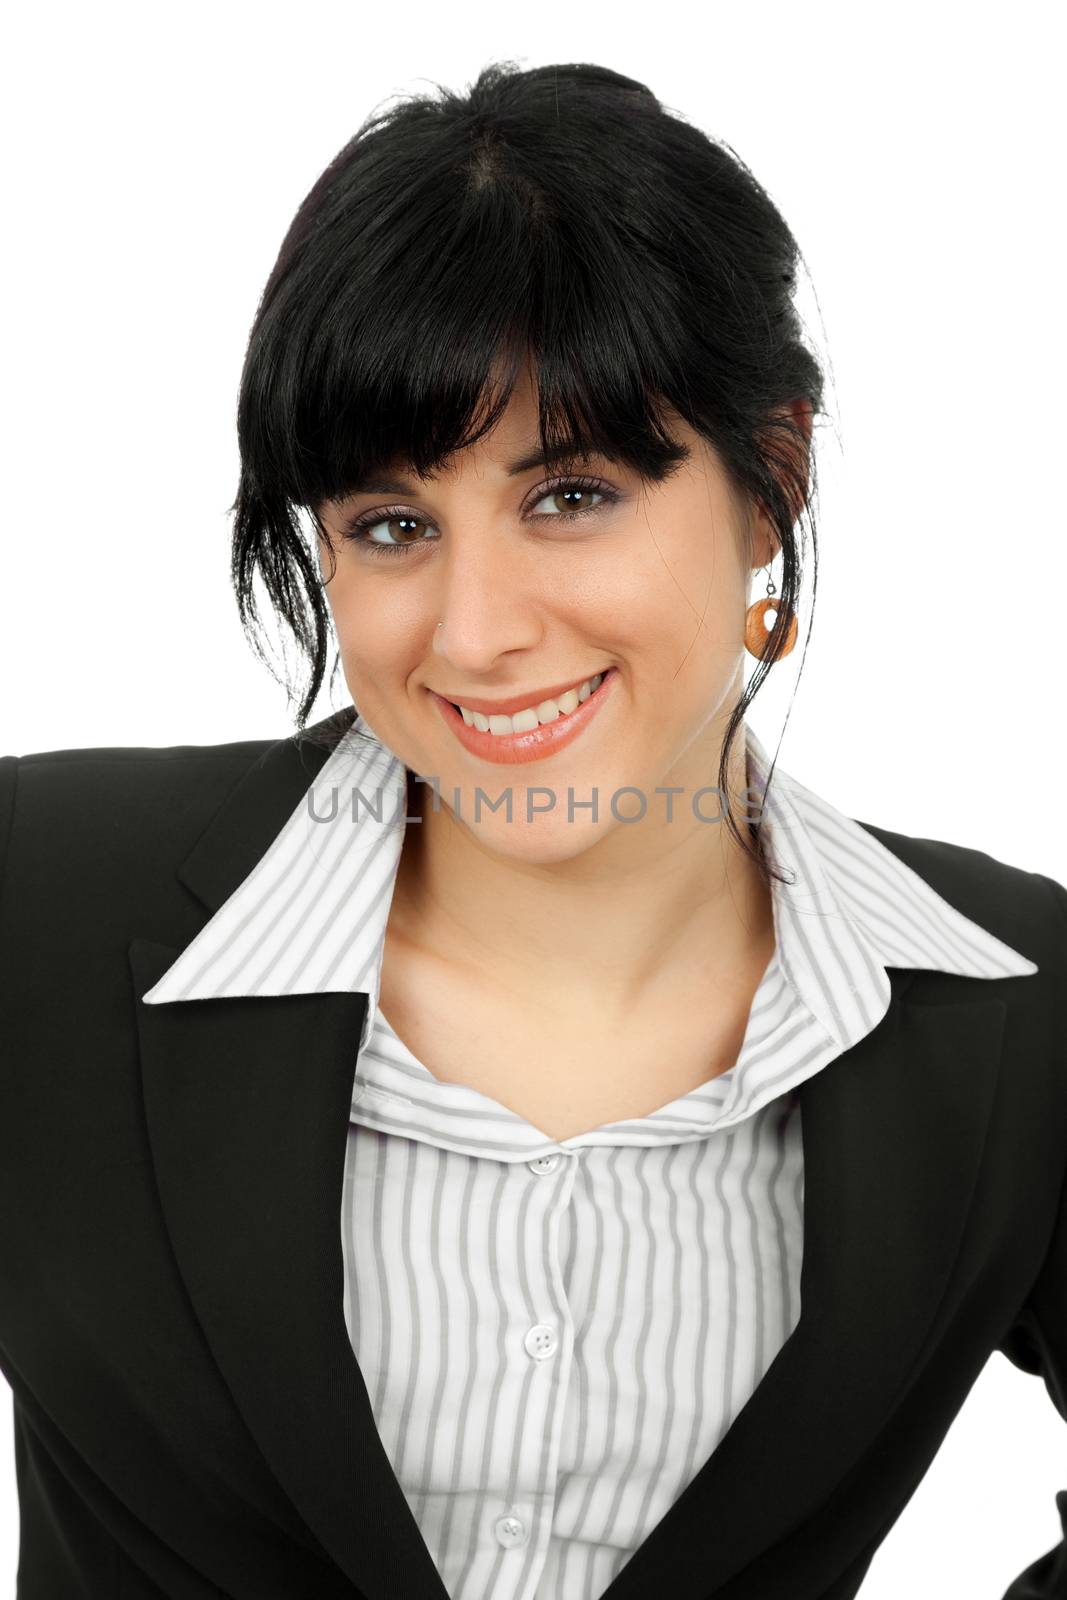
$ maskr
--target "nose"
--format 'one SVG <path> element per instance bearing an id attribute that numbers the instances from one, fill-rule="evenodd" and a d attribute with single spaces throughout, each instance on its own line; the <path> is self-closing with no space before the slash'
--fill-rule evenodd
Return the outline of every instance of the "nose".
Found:
<path id="1" fill-rule="evenodd" d="M 489 527 L 476 537 L 454 539 L 441 568 L 441 583 L 435 596 L 433 651 L 457 670 L 473 677 L 492 670 L 501 655 L 536 646 L 542 634 L 541 608 L 544 594 L 530 566 L 534 552 L 518 552 L 505 529 Z"/>

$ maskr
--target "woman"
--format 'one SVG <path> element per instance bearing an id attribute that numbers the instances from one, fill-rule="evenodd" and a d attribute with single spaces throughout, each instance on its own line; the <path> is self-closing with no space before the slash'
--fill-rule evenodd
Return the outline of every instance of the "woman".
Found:
<path id="1" fill-rule="evenodd" d="M 4 974 L 0 1352 L 15 1403 L 23 1597 L 519 1597 L 844 1600 L 852 1596 L 992 1351 L 1037 1374 L 1067 1416 L 1065 888 L 969 848 L 861 824 L 777 770 L 744 718 L 761 681 L 794 646 L 822 379 L 793 307 L 797 247 L 782 217 L 739 159 L 663 109 L 645 86 L 588 64 L 521 71 L 496 64 L 464 95 L 419 96 L 368 122 L 315 184 L 290 228 L 256 316 L 242 379 L 233 571 L 243 621 L 257 640 L 256 579 L 311 663 L 292 736 L 216 746 L 51 751 L 0 762 L 0 970 Z M 1067 1546 L 1060 1542 L 1010 1587 L 1015 1599 L 1065 1593 Z M 334 631 L 350 705 L 308 728 Z"/>

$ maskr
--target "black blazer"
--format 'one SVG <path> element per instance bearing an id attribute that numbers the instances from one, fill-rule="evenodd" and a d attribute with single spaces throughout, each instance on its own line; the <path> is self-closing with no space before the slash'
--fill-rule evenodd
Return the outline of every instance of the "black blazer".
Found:
<path id="1" fill-rule="evenodd" d="M 349 992 L 143 1005 L 140 1000 L 262 855 L 326 759 L 326 749 L 293 739 L 200 746 L 53 751 L 0 760 L 0 1363 L 13 1391 L 20 1525 L 19 1599 L 445 1600 L 446 1592 L 384 1451 L 345 1325 L 339 1216 L 353 1064 L 367 1001 Z M 1043 1381 L 1067 1421 L 1067 892 L 1059 883 L 952 844 L 866 827 L 950 902 L 1039 965 L 1037 974 L 993 980 L 891 968 L 892 1004 L 874 1033 L 799 1087 L 806 1171 L 801 1319 L 718 1448 L 606 1591 L 606 1600 L 848 1600 L 924 1473 L 974 1381 L 995 1349 Z M 1003 1600 L 1067 1596 L 1067 1541 L 1020 1574 Z M 1067 1488 L 1055 1501 L 1067 1529 Z"/>

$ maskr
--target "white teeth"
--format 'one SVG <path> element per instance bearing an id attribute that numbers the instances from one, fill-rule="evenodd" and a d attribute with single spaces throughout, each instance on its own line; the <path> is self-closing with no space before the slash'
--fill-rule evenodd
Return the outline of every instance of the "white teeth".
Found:
<path id="1" fill-rule="evenodd" d="M 478 731 L 501 735 L 530 731 L 538 726 L 555 720 L 572 712 L 600 686 L 605 674 L 599 673 L 579 686 L 566 691 L 558 700 L 548 699 L 536 706 L 527 708 L 513 715 L 494 715 L 490 716 L 458 706 L 466 726 L 474 726 Z"/>

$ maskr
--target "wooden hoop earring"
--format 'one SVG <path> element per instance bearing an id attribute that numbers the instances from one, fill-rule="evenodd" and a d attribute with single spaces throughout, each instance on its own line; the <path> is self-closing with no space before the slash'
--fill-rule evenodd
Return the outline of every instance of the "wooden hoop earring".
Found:
<path id="1" fill-rule="evenodd" d="M 779 599 L 774 597 L 775 586 L 768 576 L 767 596 L 749 606 L 746 612 L 745 647 L 756 660 L 763 658 L 771 634 L 766 625 L 766 612 L 771 608 L 777 617 L 780 611 L 786 615 L 785 632 L 785 642 L 778 655 L 774 657 L 775 663 L 791 652 L 795 645 L 797 632 L 797 617 L 791 608 L 784 608 Z"/>

